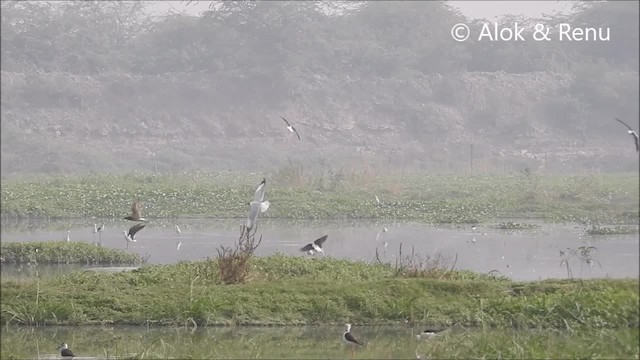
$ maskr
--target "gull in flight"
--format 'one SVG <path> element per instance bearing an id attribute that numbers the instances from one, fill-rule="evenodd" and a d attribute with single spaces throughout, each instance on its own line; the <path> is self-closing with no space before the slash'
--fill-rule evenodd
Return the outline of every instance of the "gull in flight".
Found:
<path id="1" fill-rule="evenodd" d="M 290 132 L 295 133 L 299 140 L 301 140 L 301 139 L 297 131 L 285 118 L 281 116 L 281 119 L 286 123 L 287 127 L 287 128 Z"/>
<path id="2" fill-rule="evenodd" d="M 363 346 L 364 344 L 359 341 L 352 335 L 350 331 L 351 329 L 351 324 L 345 324 L 345 331 L 342 336 L 342 341 L 351 346 L 351 354 L 353 358 L 354 353 L 354 349 L 356 345 L 360 345 Z"/>
<path id="3" fill-rule="evenodd" d="M 323 253 L 324 255 L 323 247 L 322 249 L 323 244 L 327 239 L 328 235 L 325 235 L 317 239 L 312 243 L 310 243 L 301 248 L 300 247 L 300 251 L 309 253 L 307 254 L 309 255 L 313 255 L 316 253 Z"/>
<path id="4" fill-rule="evenodd" d="M 131 215 L 124 218 L 124 219 L 128 220 L 137 221 L 146 221 L 146 219 L 142 218 L 141 213 L 141 206 L 140 202 L 136 201 L 132 203 L 132 213 Z"/>
<path id="5" fill-rule="evenodd" d="M 254 200 L 249 203 L 250 208 L 247 219 L 246 224 L 246 228 L 251 229 L 255 225 L 259 213 L 266 212 L 270 205 L 269 201 L 265 200 L 264 201 L 266 189 L 266 179 L 263 178 L 262 182 L 258 186 L 255 191 Z"/>
<path id="6" fill-rule="evenodd" d="M 129 242 L 137 242 L 134 237 L 137 232 L 138 232 L 146 226 L 146 224 L 139 223 L 131 227 L 128 231 L 124 230 L 125 239 L 127 242 L 127 248 L 128 250 Z"/>
<path id="7" fill-rule="evenodd" d="M 617 118 L 614 119 L 616 120 L 625 126 L 628 130 L 628 134 L 633 136 L 635 145 L 637 152 L 640 152 L 640 139 L 638 133 L 637 133 L 627 124 L 621 120 Z"/>

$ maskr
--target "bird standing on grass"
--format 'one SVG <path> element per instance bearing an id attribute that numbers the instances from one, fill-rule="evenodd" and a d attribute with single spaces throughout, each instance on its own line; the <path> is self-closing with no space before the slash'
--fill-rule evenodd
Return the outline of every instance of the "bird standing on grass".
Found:
<path id="1" fill-rule="evenodd" d="M 266 188 L 266 179 L 263 178 L 262 182 L 258 186 L 255 191 L 254 196 L 254 200 L 249 203 L 250 208 L 247 219 L 246 224 L 247 229 L 251 229 L 255 224 L 259 213 L 266 212 L 270 205 L 269 201 L 264 200 L 265 196 Z"/>
<path id="2" fill-rule="evenodd" d="M 65 343 L 63 343 L 56 349 L 61 351 L 61 356 L 64 357 L 75 357 L 75 356 L 71 350 L 69 349 L 67 344 Z"/>
<path id="3" fill-rule="evenodd" d="M 356 345 L 358 345 L 363 346 L 364 344 L 359 341 L 352 335 L 350 331 L 351 329 L 351 324 L 345 324 L 345 331 L 342 336 L 342 340 L 351 347 L 351 355 L 353 358 L 354 354 L 354 349 Z"/>
<path id="4" fill-rule="evenodd" d="M 310 243 L 301 248 L 300 251 L 309 253 L 307 254 L 309 255 L 313 255 L 316 253 L 323 253 L 324 255 L 323 247 L 322 249 L 323 243 L 327 240 L 328 236 L 329 235 L 325 235 L 317 239 L 312 243 Z"/>
<path id="5" fill-rule="evenodd" d="M 131 215 L 124 218 L 124 219 L 134 221 L 146 221 L 146 219 L 142 218 L 141 213 L 141 206 L 140 202 L 136 201 L 132 203 L 132 213 Z"/>
<path id="6" fill-rule="evenodd" d="M 432 338 L 438 335 L 447 329 L 433 329 L 429 328 L 424 330 L 421 334 L 415 335 L 418 340 L 422 339 L 427 340 Z"/>
<path id="7" fill-rule="evenodd" d="M 634 139 L 634 141 L 637 153 L 638 152 L 640 152 L 640 139 L 638 133 L 637 133 L 627 124 L 621 120 L 617 118 L 614 119 L 616 120 L 625 126 L 628 130 L 628 134 L 632 136 Z"/>
<path id="8" fill-rule="evenodd" d="M 137 232 L 138 232 L 146 226 L 146 224 L 139 223 L 131 227 L 128 231 L 124 230 L 125 239 L 127 242 L 127 248 L 128 250 L 129 242 L 137 242 L 134 237 Z"/>
<path id="9" fill-rule="evenodd" d="M 281 119 L 286 123 L 287 127 L 287 128 L 290 132 L 295 133 L 298 139 L 301 140 L 301 139 L 297 131 L 285 118 L 281 116 Z"/>

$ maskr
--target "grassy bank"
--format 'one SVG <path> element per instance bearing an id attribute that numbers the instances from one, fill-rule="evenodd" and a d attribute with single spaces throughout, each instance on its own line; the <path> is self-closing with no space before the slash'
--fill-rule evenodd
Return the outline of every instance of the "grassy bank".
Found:
<path id="1" fill-rule="evenodd" d="M 248 280 L 245 284 L 221 285 L 215 260 L 164 265 L 145 266 L 136 271 L 112 274 L 80 273 L 40 280 L 4 280 L 1 285 L 2 303 L 1 322 L 30 324 L 163 324 L 186 325 L 194 321 L 200 325 L 248 324 L 263 325 L 322 324 L 342 324 L 348 321 L 357 324 L 398 323 L 405 319 L 426 324 L 452 326 L 567 329 L 584 328 L 626 328 L 639 326 L 638 280 L 604 280 L 570 281 L 561 280 L 521 283 L 465 271 L 400 272 L 388 265 L 376 265 L 332 259 L 313 259 L 276 255 L 264 258 L 252 258 Z"/>
<path id="2" fill-rule="evenodd" d="M 120 249 L 115 249 L 98 246 L 94 244 L 83 242 L 71 242 L 61 241 L 59 242 L 30 242 L 26 243 L 10 242 L 2 242 L 0 245 L 0 254 L 4 263 L 21 264 L 29 263 L 34 264 L 133 264 L 138 265 L 146 262 L 146 259 L 138 254 L 130 253 Z"/>
<path id="3" fill-rule="evenodd" d="M 619 175 L 543 176 L 527 173 L 505 176 L 464 175 L 402 176 L 392 177 L 339 173 L 312 177 L 299 175 L 294 169 L 282 169 L 274 174 L 264 174 L 268 181 L 267 196 L 272 205 L 263 217 L 296 218 L 383 218 L 416 219 L 436 223 L 471 223 L 502 216 L 540 217 L 552 221 L 578 221 L 596 223 L 624 223 L 637 224 L 639 203 L 638 176 L 634 174 Z M 144 204 L 144 213 L 148 219 L 183 216 L 246 217 L 246 203 L 251 199 L 254 188 L 263 176 L 233 173 L 191 173 L 172 175 L 137 174 L 3 179 L 1 202 L 2 218 L 50 217 L 57 218 L 80 217 L 123 217 L 128 214 L 132 200 L 139 199 Z"/>
<path id="4" fill-rule="evenodd" d="M 3 328 L 3 335 L 1 339 L 3 359 L 45 358 L 62 341 L 66 341 L 78 356 L 105 358 L 112 356 L 119 358 L 158 359 L 178 358 L 183 359 L 262 359 L 329 359 L 350 358 L 350 353 L 340 340 L 343 326 L 274 327 L 266 328 L 245 327 L 199 328 L 194 331 L 190 328 L 146 327 L 57 327 L 33 328 L 8 326 Z M 630 359 L 638 357 L 638 329 L 596 329 L 570 331 L 562 330 L 535 329 L 520 331 L 509 329 L 452 329 L 441 336 L 428 341 L 417 341 L 414 335 L 420 328 L 408 325 L 377 327 L 356 327 L 352 330 L 356 336 L 366 342 L 366 346 L 356 349 L 354 358 L 379 359 L 412 359 L 417 354 L 437 359 L 496 359 L 500 358 L 517 359 L 588 359 L 601 358 Z"/>

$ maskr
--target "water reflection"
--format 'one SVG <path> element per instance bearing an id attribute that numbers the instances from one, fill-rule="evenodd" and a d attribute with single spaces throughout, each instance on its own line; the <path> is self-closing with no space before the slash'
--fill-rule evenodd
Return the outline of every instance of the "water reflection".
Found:
<path id="1" fill-rule="evenodd" d="M 515 231 L 494 229 L 493 225 L 480 225 L 473 229 L 468 225 L 434 226 L 411 222 L 360 220 L 293 220 L 260 218 L 259 234 L 264 238 L 257 251 L 257 255 L 268 255 L 276 252 L 299 256 L 306 256 L 298 249 L 321 236 L 328 235 L 328 239 L 323 246 L 327 256 L 372 261 L 377 257 L 380 261 L 394 263 L 402 246 L 404 255 L 411 252 L 432 258 L 438 254 L 452 263 L 456 258 L 455 269 L 466 269 L 481 272 L 498 272 L 516 280 L 535 280 L 549 278 L 637 277 L 640 271 L 638 234 L 595 236 L 587 235 L 582 227 L 575 224 L 550 224 L 519 220 L 536 226 L 531 229 Z M 216 248 L 221 245 L 231 245 L 238 237 L 242 219 L 199 219 L 156 219 L 136 235 L 137 243 L 130 244 L 129 251 L 150 257 L 150 263 L 168 264 L 183 260 L 196 260 L 216 256 Z M 121 232 L 132 224 L 125 220 L 102 219 L 48 221 L 38 220 L 3 220 L 2 241 L 61 241 L 70 229 L 72 241 L 98 242 L 101 238 L 103 246 L 126 250 L 126 242 Z M 575 250 L 584 247 L 594 246 L 588 259 L 578 256 L 564 256 L 560 251 Z M 93 223 L 104 223 L 107 229 L 101 234 L 93 234 Z M 176 230 L 176 224 L 181 230 L 179 234 Z"/>

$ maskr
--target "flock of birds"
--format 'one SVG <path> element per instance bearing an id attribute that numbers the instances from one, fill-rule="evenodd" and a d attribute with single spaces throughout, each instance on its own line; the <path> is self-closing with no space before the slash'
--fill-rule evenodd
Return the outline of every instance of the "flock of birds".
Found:
<path id="1" fill-rule="evenodd" d="M 266 192 L 266 179 L 263 179 L 256 188 L 254 194 L 254 200 L 248 203 L 249 209 L 245 225 L 247 229 L 251 229 L 257 223 L 258 215 L 267 211 L 270 205 L 269 201 L 265 200 Z M 131 215 L 123 218 L 127 220 L 139 222 L 123 232 L 127 243 L 127 249 L 130 242 L 136 242 L 135 235 L 146 226 L 146 219 L 142 217 L 142 208 L 140 202 L 136 201 L 132 204 Z M 345 324 L 345 330 L 342 336 L 342 341 L 351 348 L 351 355 L 354 356 L 354 350 L 356 346 L 364 346 L 365 344 L 357 339 L 351 332 L 352 324 Z M 329 235 L 325 235 L 299 249 L 309 255 L 320 253 L 324 254 L 323 245 L 326 241 Z M 640 153 L 640 139 L 638 133 L 627 124 L 618 118 L 614 118 L 628 129 L 627 133 L 633 137 L 636 151 Z M 422 339 L 429 339 L 441 333 L 446 329 L 426 329 L 415 337 L 419 340 Z M 58 348 L 63 358 L 71 358 L 75 356 L 66 343 L 62 343 Z M 285 123 L 288 131 L 295 134 L 299 141 L 301 140 L 300 136 L 294 126 L 285 118 L 280 117 Z M 100 226 L 94 225 L 93 233 L 101 234 L 105 230 L 105 225 L 103 222 Z M 387 232 L 388 228 L 384 227 L 376 236 L 376 241 L 382 232 Z M 176 233 L 181 235 L 181 230 L 178 225 L 175 225 Z M 68 231 L 66 241 L 70 241 L 70 231 Z M 381 203 L 376 194 L 375 198 L 378 203 Z M 416 358 L 421 359 L 416 350 Z M 474 225 L 471 230 L 476 230 Z M 178 243 L 178 250 L 181 244 L 182 243 Z"/>
<path id="2" fill-rule="evenodd" d="M 352 358 L 354 355 L 356 345 L 357 346 L 363 346 L 366 344 L 360 341 L 353 335 L 351 331 L 352 325 L 348 323 L 345 326 L 345 330 L 342 335 L 342 340 L 346 345 L 350 347 Z M 432 338 L 438 335 L 443 333 L 446 329 L 437 329 L 427 328 L 419 334 L 415 336 L 417 340 L 427 340 Z M 59 350 L 63 358 L 72 358 L 76 356 L 69 348 L 67 343 L 63 343 L 56 349 Z M 420 360 L 421 356 L 417 354 L 417 349 L 416 352 L 416 358 Z"/>

